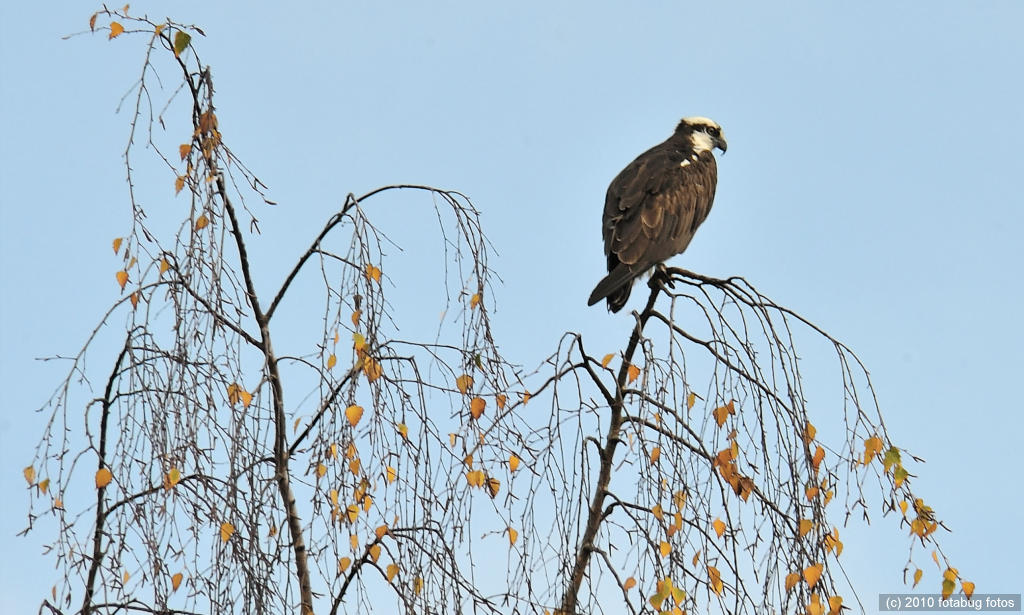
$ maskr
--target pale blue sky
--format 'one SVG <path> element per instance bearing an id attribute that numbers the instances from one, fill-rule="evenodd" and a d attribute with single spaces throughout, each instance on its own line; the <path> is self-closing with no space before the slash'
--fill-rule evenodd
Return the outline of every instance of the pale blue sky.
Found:
<path id="1" fill-rule="evenodd" d="M 969 2 L 519 3 L 444 2 L 134 3 L 131 12 L 200 25 L 209 37 L 196 43 L 213 69 L 224 139 L 267 185 L 278 207 L 257 209 L 267 243 L 279 252 L 282 271 L 346 195 L 389 183 L 424 183 L 458 190 L 473 198 L 500 256 L 491 263 L 505 281 L 496 290 L 498 331 L 507 355 L 531 367 L 552 351 L 563 330 L 581 331 L 594 349 L 620 347 L 630 321 L 584 304 L 603 268 L 599 224 L 606 184 L 635 155 L 665 138 L 683 115 L 708 115 L 721 123 L 729 140 L 714 210 L 685 255 L 671 262 L 712 276 L 743 275 L 767 295 L 807 316 L 852 347 L 871 370 L 891 437 L 927 461 L 915 485 L 955 532 L 942 538 L 947 553 L 980 592 L 1021 593 L 1020 439 L 1024 429 L 1018 386 L 1024 372 L 1021 280 L 1024 158 L 1024 5 L 1016 1 Z M 25 524 L 24 468 L 43 425 L 39 408 L 62 375 L 60 367 L 32 359 L 76 351 L 116 292 L 110 240 L 128 228 L 122 153 L 129 118 L 114 109 L 138 75 L 142 39 L 60 38 L 87 28 L 89 3 L 4 3 L 0 12 L 0 345 L 0 492 L 7 494 L 0 522 L 0 613 L 33 613 L 53 582 L 53 563 L 39 554 L 44 536 L 13 537 Z M 900 591 L 907 539 L 894 520 L 877 518 L 869 528 L 846 530 L 845 567 L 869 607 L 878 593 Z M 281 276 L 271 263 L 267 284 Z"/>

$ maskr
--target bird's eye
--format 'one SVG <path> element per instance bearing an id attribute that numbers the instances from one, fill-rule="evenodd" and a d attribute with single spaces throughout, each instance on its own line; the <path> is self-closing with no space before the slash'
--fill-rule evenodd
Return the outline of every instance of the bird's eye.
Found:
<path id="1" fill-rule="evenodd" d="M 707 134 L 714 137 L 718 137 L 720 132 L 719 128 L 715 127 L 708 127 L 706 130 Z"/>

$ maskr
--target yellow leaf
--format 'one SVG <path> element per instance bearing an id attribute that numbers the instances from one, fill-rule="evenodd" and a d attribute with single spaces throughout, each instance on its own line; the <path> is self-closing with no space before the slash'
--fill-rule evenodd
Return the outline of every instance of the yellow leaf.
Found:
<path id="1" fill-rule="evenodd" d="M 54 501 L 53 508 L 58 510 L 62 510 L 63 508 L 63 503 L 61 498 L 57 497 Z"/>
<path id="2" fill-rule="evenodd" d="M 479 419 L 482 415 L 486 406 L 485 400 L 480 397 L 476 397 L 471 400 L 470 407 L 470 412 L 473 419 Z"/>
<path id="3" fill-rule="evenodd" d="M 711 586 L 716 595 L 721 595 L 723 588 L 720 572 L 713 566 L 708 566 L 708 573 Z"/>
<path id="4" fill-rule="evenodd" d="M 799 572 L 794 572 L 786 575 L 785 580 L 785 590 L 788 591 L 790 590 L 799 583 L 801 576 Z"/>
<path id="5" fill-rule="evenodd" d="M 503 410 L 505 406 L 507 400 L 507 396 L 503 394 L 498 394 L 496 397 L 496 403 L 499 409 L 499 410 Z"/>
<path id="6" fill-rule="evenodd" d="M 516 543 L 518 538 L 518 531 L 510 527 L 508 529 L 508 534 L 510 545 L 511 547 Z"/>
<path id="7" fill-rule="evenodd" d="M 614 357 L 614 353 L 608 353 L 602 358 L 601 363 L 602 367 L 603 367 L 607 368 L 611 361 Z"/>
<path id="8" fill-rule="evenodd" d="M 509 465 L 510 471 L 515 471 L 519 467 L 520 463 L 520 459 L 514 454 L 509 455 Z"/>
<path id="9" fill-rule="evenodd" d="M 113 250 L 115 254 L 119 253 L 121 245 L 122 245 L 123 238 L 119 237 L 113 240 Z"/>
<path id="10" fill-rule="evenodd" d="M 94 13 L 90 18 L 89 23 L 90 31 L 94 31 L 95 29 L 95 24 L 98 14 L 99 13 Z M 54 600 L 56 600 L 56 596 L 54 594 Z"/>
<path id="11" fill-rule="evenodd" d="M 38 490 L 43 494 L 44 494 L 48 491 L 48 487 L 50 483 L 50 479 L 47 478 L 39 482 L 37 486 Z"/>
<path id="12" fill-rule="evenodd" d="M 363 508 L 364 512 L 368 512 L 372 506 L 373 502 L 373 498 L 369 495 L 364 495 L 362 499 Z"/>
<path id="13" fill-rule="evenodd" d="M 656 464 L 660 457 L 661 452 L 660 447 L 656 447 L 651 450 L 650 457 L 650 464 Z"/>
<path id="14" fill-rule="evenodd" d="M 804 577 L 808 584 L 808 588 L 813 588 L 819 580 L 823 570 L 823 564 L 819 563 L 806 568 L 803 572 Z"/>
<path id="15" fill-rule="evenodd" d="M 531 393 L 524 391 L 522 395 L 522 402 L 525 406 L 528 403 L 532 396 Z"/>
<path id="16" fill-rule="evenodd" d="M 188 142 L 187 144 L 183 144 L 179 146 L 180 159 L 183 160 L 190 154 L 192 145 Z"/>
<path id="17" fill-rule="evenodd" d="M 838 528 L 833 528 L 832 532 L 825 537 L 824 542 L 827 550 L 832 551 L 834 550 L 837 558 L 840 556 L 843 550 L 843 544 L 839 539 L 839 535 Z"/>
<path id="18" fill-rule="evenodd" d="M 372 280 L 379 283 L 381 278 L 382 273 L 380 269 L 371 264 L 367 264 L 366 266 L 364 275 L 368 281 Z"/>
<path id="19" fill-rule="evenodd" d="M 352 427 L 355 427 L 359 422 L 364 412 L 363 407 L 356 405 L 350 405 L 345 412 L 346 417 Z"/>
<path id="20" fill-rule="evenodd" d="M 126 570 L 123 575 L 122 580 L 122 584 L 126 584 L 129 580 L 131 576 Z"/>
<path id="21" fill-rule="evenodd" d="M 688 410 L 692 409 L 696 401 L 696 397 L 695 393 L 691 392 L 687 395 L 686 402 L 686 406 Z"/>
<path id="22" fill-rule="evenodd" d="M 824 606 L 820 602 L 820 598 L 815 592 L 811 597 L 811 601 L 807 608 L 807 615 L 824 615 Z"/>
<path id="23" fill-rule="evenodd" d="M 128 297 L 132 305 L 133 309 L 137 308 L 138 303 L 140 298 L 139 292 L 134 292 Z"/>
<path id="24" fill-rule="evenodd" d="M 359 458 L 353 458 L 349 463 L 349 469 L 351 473 L 355 476 L 359 475 L 360 468 L 361 466 Z"/>
<path id="25" fill-rule="evenodd" d="M 865 450 L 864 457 L 862 461 L 862 465 L 868 465 L 873 459 L 882 449 L 883 444 L 880 438 L 876 436 L 873 436 L 865 440 L 864 444 Z"/>
<path id="26" fill-rule="evenodd" d="M 297 417 L 294 422 L 293 427 L 293 432 L 297 430 L 300 424 L 301 420 L 302 417 Z"/>
<path id="27" fill-rule="evenodd" d="M 947 578 L 942 581 L 941 588 L 942 588 L 941 595 L 943 600 L 947 600 L 951 595 L 955 589 L 955 583 Z"/>
<path id="28" fill-rule="evenodd" d="M 681 605 L 685 599 L 686 595 L 685 591 L 679 587 L 671 587 L 670 593 L 674 600 L 677 605 Z M 676 615 L 677 613 L 682 614 L 678 606 L 672 610 L 672 614 Z"/>
<path id="29" fill-rule="evenodd" d="M 123 290 L 125 286 L 129 279 L 128 273 L 122 269 L 115 274 L 116 279 L 121 289 Z"/>
<path id="30" fill-rule="evenodd" d="M 899 488 L 905 479 L 909 476 L 909 472 L 901 465 L 897 465 L 893 472 L 894 483 L 897 488 Z"/>
<path id="31" fill-rule="evenodd" d="M 833 596 L 828 598 L 829 608 L 829 615 L 837 615 L 841 612 L 842 602 L 842 598 L 839 596 Z"/>
<path id="32" fill-rule="evenodd" d="M 337 364 L 337 360 L 336 355 L 332 353 L 328 358 L 327 363 L 327 367 L 329 370 L 333 369 L 336 365 Z"/>
<path id="33" fill-rule="evenodd" d="M 936 550 L 933 550 L 932 554 L 932 558 L 934 562 L 935 562 L 938 567 L 939 563 L 937 552 Z"/>
<path id="34" fill-rule="evenodd" d="M 347 518 L 349 523 L 353 523 L 357 520 L 359 512 L 358 506 L 354 505 L 348 505 L 346 509 Z"/>
<path id="35" fill-rule="evenodd" d="M 215 114 L 212 111 L 208 110 L 201 114 L 199 121 L 199 131 L 203 134 L 211 134 L 217 127 L 217 119 Z"/>
<path id="36" fill-rule="evenodd" d="M 176 591 L 179 587 L 183 579 L 183 574 L 179 572 L 173 575 L 171 579 L 172 585 L 172 591 Z"/>
<path id="37" fill-rule="evenodd" d="M 209 223 L 209 219 L 205 214 L 201 214 L 195 221 L 194 230 L 198 231 L 206 227 Z"/>
<path id="38" fill-rule="evenodd" d="M 353 534 L 351 535 L 350 536 L 350 545 L 352 550 L 354 550 L 358 549 L 359 543 L 358 537 L 354 534 Z"/>
<path id="39" fill-rule="evenodd" d="M 816 472 L 824 458 L 825 454 L 823 447 L 819 445 L 816 449 L 815 453 L 812 459 L 812 467 Z"/>
<path id="40" fill-rule="evenodd" d="M 726 524 L 719 518 L 716 518 L 712 525 L 714 530 L 719 538 L 723 535 L 726 528 Z"/>
<path id="41" fill-rule="evenodd" d="M 386 479 L 388 483 L 393 483 L 397 478 L 397 471 L 394 467 L 388 466 L 386 469 Z"/>
<path id="42" fill-rule="evenodd" d="M 668 556 L 671 552 L 672 549 L 671 546 L 668 542 L 662 541 L 660 544 L 659 549 L 660 553 L 663 558 Z"/>
<path id="43" fill-rule="evenodd" d="M 468 375 L 464 374 L 456 378 L 455 383 L 457 388 L 462 394 L 466 394 L 468 390 L 472 387 L 473 383 L 473 378 Z"/>
<path id="44" fill-rule="evenodd" d="M 720 428 L 723 426 L 729 415 L 735 414 L 734 401 L 731 401 L 727 404 L 714 409 L 713 414 L 717 424 Z"/>
<path id="45" fill-rule="evenodd" d="M 118 22 L 115 21 L 110 23 L 110 32 L 108 38 L 108 40 L 112 39 L 118 36 L 124 32 L 124 27 Z"/>
<path id="46" fill-rule="evenodd" d="M 633 383 L 639 376 L 641 372 L 639 368 L 634 365 L 630 365 L 628 369 L 628 383 Z"/>
<path id="47" fill-rule="evenodd" d="M 802 537 L 806 535 L 813 527 L 813 521 L 805 519 L 801 519 L 799 522 L 799 535 Z"/>
<path id="48" fill-rule="evenodd" d="M 649 602 L 656 610 L 660 611 L 662 604 L 667 596 L 667 593 L 659 592 L 649 597 Z"/>
<path id="49" fill-rule="evenodd" d="M 457 439 L 457 434 L 455 433 L 449 433 L 449 438 L 451 446 L 454 447 L 456 443 Z"/>
<path id="50" fill-rule="evenodd" d="M 481 300 L 481 293 L 475 293 L 470 300 L 470 305 L 471 309 L 475 309 Z"/>
<path id="51" fill-rule="evenodd" d="M 371 357 L 366 357 L 363 367 L 363 370 L 369 382 L 373 382 L 382 376 L 382 369 L 380 363 Z"/>
<path id="52" fill-rule="evenodd" d="M 178 194 L 183 188 L 185 184 L 185 176 L 178 176 L 175 181 L 175 194 Z"/>
<path id="53" fill-rule="evenodd" d="M 323 463 L 319 463 L 317 467 L 316 473 L 318 477 L 322 477 L 326 474 L 327 470 L 327 468 Z"/>
<path id="54" fill-rule="evenodd" d="M 173 49 L 175 57 L 179 57 L 182 52 L 187 48 L 191 39 L 190 35 L 181 31 L 177 31 L 175 34 L 173 44 Z"/>
<path id="55" fill-rule="evenodd" d="M 385 525 L 381 525 L 376 528 L 375 529 L 374 533 L 377 539 L 383 538 L 388 532 L 388 527 L 385 523 Z"/>
<path id="56" fill-rule="evenodd" d="M 159 269 L 159 273 L 162 274 L 166 272 L 170 267 L 170 266 L 169 262 L 165 259 L 161 259 L 160 262 Z"/>
<path id="57" fill-rule="evenodd" d="M 103 488 L 107 486 L 112 480 L 112 474 L 110 470 L 106 468 L 101 468 L 103 469 L 98 470 L 95 476 L 95 483 L 97 488 Z"/>
<path id="58" fill-rule="evenodd" d="M 819 492 L 819 488 L 812 485 L 806 489 L 806 496 L 809 502 L 817 496 Z"/>
<path id="59" fill-rule="evenodd" d="M 236 383 L 232 383 L 227 389 L 228 401 L 232 406 L 236 405 L 240 401 L 245 407 L 249 406 L 253 398 L 252 394 L 244 390 L 241 386 Z"/>
<path id="60" fill-rule="evenodd" d="M 223 522 L 220 527 L 220 535 L 222 542 L 227 542 L 231 537 L 235 531 L 234 527 L 231 523 L 227 522 Z"/>
<path id="61" fill-rule="evenodd" d="M 396 564 L 392 563 L 386 567 L 386 578 L 390 583 L 399 572 L 399 568 Z"/>
<path id="62" fill-rule="evenodd" d="M 473 487 L 482 487 L 484 483 L 485 479 L 485 475 L 483 471 L 479 470 L 468 471 L 466 475 L 468 484 Z"/>
<path id="63" fill-rule="evenodd" d="M 423 588 L 424 582 L 421 577 L 415 577 L 413 584 L 414 594 L 419 595 Z"/>
<path id="64" fill-rule="evenodd" d="M 696 566 L 700 558 L 701 550 L 698 550 L 694 555 L 692 559 L 692 566 Z"/>
<path id="65" fill-rule="evenodd" d="M 366 345 L 366 341 L 365 336 L 360 333 L 356 332 L 353 335 L 353 347 L 356 352 L 360 352 L 364 349 Z"/>
<path id="66" fill-rule="evenodd" d="M 399 423 L 396 428 L 398 432 L 404 440 L 408 440 L 408 427 L 403 423 Z"/>
<path id="67" fill-rule="evenodd" d="M 914 581 L 912 587 L 916 587 L 918 583 L 919 583 L 923 575 L 923 570 L 919 569 L 917 569 L 914 574 L 913 577 Z"/>
<path id="68" fill-rule="evenodd" d="M 171 468 L 166 477 L 166 485 L 168 490 L 173 488 L 179 483 L 181 479 L 181 475 L 180 471 L 176 468 Z"/>
<path id="69" fill-rule="evenodd" d="M 630 576 L 626 580 L 623 585 L 624 590 L 628 591 L 629 590 L 636 586 L 637 582 L 634 577 Z"/>
<path id="70" fill-rule="evenodd" d="M 663 521 L 663 510 L 660 504 L 656 504 L 650 509 L 655 518 L 659 520 L 659 521 Z"/>
<path id="71" fill-rule="evenodd" d="M 165 27 L 166 24 L 157 24 L 155 28 L 155 34 L 157 35 L 161 34 L 161 33 Z"/>
<path id="72" fill-rule="evenodd" d="M 35 471 L 33 466 L 28 466 L 23 469 L 23 474 L 27 482 L 31 486 L 35 481 Z"/>
<path id="73" fill-rule="evenodd" d="M 342 557 L 339 561 L 338 570 L 339 568 L 339 574 L 344 573 L 348 569 L 351 564 L 351 559 L 348 557 Z"/>
<path id="74" fill-rule="evenodd" d="M 381 550 L 380 545 L 376 544 L 369 548 L 369 552 L 370 556 L 375 564 L 379 558 Z"/>
<path id="75" fill-rule="evenodd" d="M 973 582 L 963 581 L 961 585 L 962 585 L 962 590 L 965 596 L 969 599 L 971 598 L 975 590 L 975 585 Z"/>
<path id="76" fill-rule="evenodd" d="M 487 479 L 487 487 L 490 495 L 492 499 L 496 497 L 500 489 L 500 480 L 492 477 Z"/>
<path id="77" fill-rule="evenodd" d="M 805 425 L 805 428 L 803 436 L 804 442 L 809 445 L 811 441 L 815 438 L 816 434 L 816 428 L 808 420 Z"/>

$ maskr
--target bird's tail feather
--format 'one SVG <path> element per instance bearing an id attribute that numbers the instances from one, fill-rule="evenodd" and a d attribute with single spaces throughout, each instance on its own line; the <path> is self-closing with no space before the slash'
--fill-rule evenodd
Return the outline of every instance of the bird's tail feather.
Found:
<path id="1" fill-rule="evenodd" d="M 589 297 L 588 306 L 592 306 L 603 299 L 608 298 L 608 309 L 613 312 L 618 312 L 624 305 L 629 297 L 633 280 L 637 275 L 628 267 L 620 264 L 599 282 Z"/>
<path id="2" fill-rule="evenodd" d="M 622 309 L 628 300 L 631 293 L 632 282 L 628 282 L 617 289 L 607 297 L 607 302 L 608 310 L 613 313 L 616 313 Z"/>

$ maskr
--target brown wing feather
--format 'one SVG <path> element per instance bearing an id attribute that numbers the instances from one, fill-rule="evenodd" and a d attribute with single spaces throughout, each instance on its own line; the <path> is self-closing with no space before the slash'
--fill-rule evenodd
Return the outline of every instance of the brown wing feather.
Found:
<path id="1" fill-rule="evenodd" d="M 703 152 L 696 161 L 683 165 L 684 158 L 680 150 L 664 143 L 641 155 L 622 171 L 609 186 L 604 213 L 603 234 L 606 254 L 609 258 L 609 270 L 619 263 L 628 266 L 634 276 L 686 249 L 698 227 L 708 215 L 714 199 L 717 170 L 712 152 Z"/>

